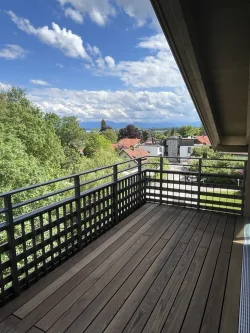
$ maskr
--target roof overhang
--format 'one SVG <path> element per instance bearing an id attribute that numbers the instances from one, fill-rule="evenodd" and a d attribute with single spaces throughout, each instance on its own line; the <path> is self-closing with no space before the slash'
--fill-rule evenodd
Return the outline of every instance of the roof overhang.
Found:
<path id="1" fill-rule="evenodd" d="M 243 152 L 247 151 L 250 138 L 249 64 L 250 48 L 250 2 L 246 0 L 212 0 L 208 1 L 194 0 L 151 0 L 154 9 L 191 96 L 203 124 L 213 147 L 218 150 L 223 151 Z"/>

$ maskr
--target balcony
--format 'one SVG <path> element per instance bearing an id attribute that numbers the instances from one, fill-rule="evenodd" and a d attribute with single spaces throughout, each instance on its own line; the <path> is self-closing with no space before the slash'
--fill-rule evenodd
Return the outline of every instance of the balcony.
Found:
<path id="1" fill-rule="evenodd" d="M 1 293 L 0 332 L 50 332 L 113 332 L 224 332 L 238 332 L 241 279 L 244 220 L 243 216 L 246 162 L 240 162 L 233 172 L 227 173 L 225 167 L 218 167 L 218 173 L 204 172 L 206 160 L 198 160 L 195 167 L 187 169 L 190 163 L 181 164 L 171 161 L 168 169 L 164 169 L 164 158 L 159 158 L 159 162 L 142 164 L 139 158 L 134 172 L 124 177 L 126 162 L 10 192 L 1 195 L 4 205 L 0 213 L 7 218 L 0 224 L 0 252 L 1 256 L 0 269 Z M 30 199 L 27 193 L 65 181 L 72 185 Z M 56 198 L 54 203 L 44 204 L 48 198 Z M 63 200 L 58 198 L 67 192 Z"/>

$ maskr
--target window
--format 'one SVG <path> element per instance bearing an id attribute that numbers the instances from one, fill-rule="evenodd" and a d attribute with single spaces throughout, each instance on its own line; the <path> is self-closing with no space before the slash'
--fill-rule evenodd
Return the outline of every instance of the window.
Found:
<path id="1" fill-rule="evenodd" d="M 188 147 L 188 153 L 191 153 L 192 152 L 192 148 L 190 147 Z"/>

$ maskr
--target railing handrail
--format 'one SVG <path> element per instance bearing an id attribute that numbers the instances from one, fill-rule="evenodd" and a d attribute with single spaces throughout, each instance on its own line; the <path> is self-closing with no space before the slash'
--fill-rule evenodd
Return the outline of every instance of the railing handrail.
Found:
<path id="1" fill-rule="evenodd" d="M 7 195 L 12 195 L 26 191 L 34 189 L 40 187 L 48 185 L 62 181 L 66 180 L 71 179 L 77 176 L 83 176 L 88 174 L 93 173 L 107 169 L 111 168 L 115 165 L 119 166 L 130 162 L 135 162 L 139 160 L 141 158 L 137 158 L 126 161 L 125 161 L 97 168 L 78 173 L 63 177 L 54 179 L 49 181 L 36 184 L 25 187 L 20 188 L 9 191 L 8 192 L 0 193 L 0 198 L 1 198 Z"/>

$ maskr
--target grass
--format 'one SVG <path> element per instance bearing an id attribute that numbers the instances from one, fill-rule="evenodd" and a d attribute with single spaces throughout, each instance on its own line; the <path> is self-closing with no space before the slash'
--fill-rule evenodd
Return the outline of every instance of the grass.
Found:
<path id="1" fill-rule="evenodd" d="M 235 198 L 227 198 L 227 196 L 228 194 L 238 196 L 236 195 L 240 192 L 239 191 L 227 190 L 215 190 L 212 192 L 207 192 L 207 194 L 205 195 L 201 195 L 200 198 L 201 199 L 203 200 L 214 201 L 214 203 L 210 203 L 202 202 L 201 205 L 203 206 L 207 206 L 221 208 L 232 208 L 235 210 L 241 210 L 241 207 L 235 207 L 234 204 L 242 204 L 242 200 L 240 197 L 239 199 Z M 216 197 L 212 195 L 217 193 L 220 194 L 225 194 L 225 197 Z"/>

